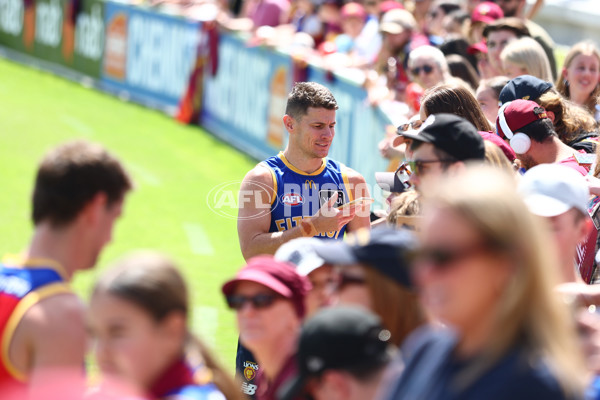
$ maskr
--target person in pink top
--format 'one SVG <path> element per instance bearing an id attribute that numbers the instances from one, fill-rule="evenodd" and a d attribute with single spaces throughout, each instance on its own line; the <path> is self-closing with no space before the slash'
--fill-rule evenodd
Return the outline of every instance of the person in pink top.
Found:
<path id="1" fill-rule="evenodd" d="M 517 155 L 522 167 L 527 170 L 539 164 L 550 163 L 562 164 L 574 169 L 585 176 L 589 171 L 589 165 L 580 164 L 574 156 L 579 153 L 583 153 L 572 148 L 560 141 L 548 116 L 545 109 L 532 101 L 519 99 L 504 104 L 499 110 L 496 122 L 497 131 L 500 136 L 506 138 Z"/>

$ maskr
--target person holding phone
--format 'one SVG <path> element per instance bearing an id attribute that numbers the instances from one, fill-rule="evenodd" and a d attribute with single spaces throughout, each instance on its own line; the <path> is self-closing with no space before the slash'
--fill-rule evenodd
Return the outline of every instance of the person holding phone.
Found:
<path id="1" fill-rule="evenodd" d="M 370 197 L 364 177 L 357 172 L 336 161 L 327 158 L 335 133 L 337 102 L 330 90 L 320 84 L 312 82 L 298 82 L 293 88 L 288 97 L 283 123 L 289 135 L 288 145 L 282 152 L 260 163 L 246 174 L 241 185 L 237 228 L 242 254 L 246 260 L 258 255 L 274 254 L 281 245 L 298 237 L 313 237 L 330 240 L 342 240 L 346 232 L 370 226 L 370 206 L 359 205 L 341 209 L 336 207 L 362 197 Z M 260 368 L 249 351 L 239 345 L 236 361 L 237 371 L 243 381 L 243 390 L 247 393 L 255 391 L 255 383 L 247 381 L 243 375 L 244 365 L 253 365 Z"/>
<path id="2" fill-rule="evenodd" d="M 328 88 L 313 82 L 296 83 L 289 96 L 283 122 L 289 134 L 289 143 L 282 152 L 260 163 L 246 175 L 241 185 L 238 220 L 238 234 L 242 253 L 245 259 L 262 254 L 273 254 L 284 243 L 296 237 L 312 237 L 341 240 L 346 232 L 369 226 L 369 207 L 352 207 L 342 210 L 336 207 L 360 197 L 370 197 L 364 178 L 357 172 L 336 161 L 326 158 L 335 135 L 337 102 Z"/>

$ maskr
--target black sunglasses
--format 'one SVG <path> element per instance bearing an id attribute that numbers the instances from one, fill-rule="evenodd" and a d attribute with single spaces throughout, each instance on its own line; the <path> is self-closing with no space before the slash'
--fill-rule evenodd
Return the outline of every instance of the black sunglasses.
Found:
<path id="1" fill-rule="evenodd" d="M 411 70 L 411 73 L 416 76 L 418 76 L 420 73 L 422 69 L 426 75 L 430 74 L 433 70 L 433 68 L 431 65 L 427 65 L 427 64 L 420 67 L 416 67 Z"/>
<path id="2" fill-rule="evenodd" d="M 439 272 L 447 270 L 453 266 L 457 265 L 458 262 L 469 258 L 492 250 L 493 246 L 488 243 L 482 242 L 478 242 L 473 244 L 461 247 L 454 248 L 444 247 L 423 247 L 415 256 L 416 263 L 425 262 L 432 266 L 434 270 Z"/>
<path id="3" fill-rule="evenodd" d="M 251 297 L 250 296 L 236 295 L 227 296 L 226 299 L 228 305 L 230 309 L 238 310 L 242 309 L 246 303 L 251 303 L 255 309 L 263 309 L 268 307 L 272 305 L 277 298 L 281 297 L 271 294 L 258 294 Z"/>
<path id="4" fill-rule="evenodd" d="M 405 162 L 410 168 L 410 169 L 415 175 L 419 175 L 422 171 L 423 167 L 426 164 L 437 163 L 446 163 L 451 161 L 445 160 L 409 160 Z"/>

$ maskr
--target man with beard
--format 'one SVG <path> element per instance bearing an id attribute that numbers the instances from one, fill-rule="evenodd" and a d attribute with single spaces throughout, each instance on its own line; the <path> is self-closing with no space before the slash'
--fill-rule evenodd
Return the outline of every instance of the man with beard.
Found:
<path id="1" fill-rule="evenodd" d="M 289 141 L 285 150 L 260 163 L 245 176 L 240 189 L 238 219 L 238 233 L 242 254 L 246 260 L 260 254 L 274 254 L 281 245 L 298 237 L 313 237 L 330 240 L 341 240 L 346 232 L 370 227 L 369 206 L 364 204 L 341 206 L 361 197 L 370 197 L 364 178 L 357 172 L 336 161 L 326 158 L 335 135 L 337 103 L 332 93 L 325 87 L 315 82 L 301 82 L 296 84 L 289 95 L 283 122 L 289 134 Z M 236 368 L 239 376 L 243 377 L 242 390 L 249 397 L 261 392 L 253 376 L 262 371 L 251 353 L 240 344 L 236 359 Z"/>
<path id="2" fill-rule="evenodd" d="M 466 163 L 483 162 L 485 155 L 484 141 L 473 124 L 461 117 L 452 114 L 441 113 L 430 115 L 423 123 L 418 131 L 409 131 L 398 133 L 405 139 L 411 140 L 410 149 L 413 159 L 407 162 L 411 169 L 410 181 L 418 192 L 426 197 L 429 191 L 438 185 L 440 181 L 463 171 Z"/>
<path id="3" fill-rule="evenodd" d="M 242 253 L 246 259 L 261 254 L 273 254 L 283 243 L 298 237 L 318 237 L 322 239 L 342 239 L 346 231 L 351 231 L 370 226 L 369 213 L 361 207 L 350 206 L 343 208 L 338 207 L 360 197 L 368 197 L 368 191 L 362 175 L 338 162 L 326 158 L 335 135 L 337 102 L 328 88 L 313 82 L 300 82 L 295 85 L 289 96 L 283 122 L 289 134 L 289 143 L 284 151 L 260 163 L 247 174 L 241 185 L 238 221 L 238 232 Z"/>
<path id="4" fill-rule="evenodd" d="M 560 141 L 548 116 L 545 109 L 532 101 L 519 99 L 504 104 L 499 111 L 496 123 L 498 134 L 508 140 L 525 170 L 529 169 L 538 164 L 551 163 L 558 163 L 574 169 L 585 176 L 589 170 L 589 165 L 581 164 L 575 159 L 575 154 L 585 152 L 575 150 Z"/>

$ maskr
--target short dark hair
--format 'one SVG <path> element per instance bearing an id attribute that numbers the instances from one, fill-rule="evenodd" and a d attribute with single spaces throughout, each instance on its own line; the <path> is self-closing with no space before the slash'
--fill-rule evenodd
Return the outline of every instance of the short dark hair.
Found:
<path id="1" fill-rule="evenodd" d="M 549 118 L 545 118 L 543 119 L 537 120 L 515 131 L 521 132 L 526 134 L 530 139 L 539 143 L 543 143 L 553 137 L 558 137 L 553 125 Z"/>
<path id="2" fill-rule="evenodd" d="M 290 116 L 296 119 L 299 119 L 306 114 L 309 107 L 318 108 L 324 108 L 330 110 L 338 110 L 338 105 L 333 95 L 329 89 L 322 85 L 314 82 L 297 82 L 288 97 L 285 113 Z"/>
<path id="3" fill-rule="evenodd" d="M 504 30 L 512 31 L 519 38 L 527 36 L 527 37 L 531 37 L 530 31 L 526 26 L 523 21 L 518 18 L 514 17 L 508 17 L 506 18 L 502 18 L 492 22 L 490 24 L 486 25 L 483 31 L 483 36 L 487 39 L 490 33 L 493 32 Z"/>
<path id="4" fill-rule="evenodd" d="M 42 161 L 38 169 L 33 194 L 32 220 L 36 226 L 43 221 L 48 221 L 55 226 L 62 226 L 74 220 L 88 202 L 101 192 L 106 194 L 108 207 L 122 199 L 127 191 L 131 189 L 132 185 L 130 178 L 119 161 L 105 150 L 102 146 L 85 141 L 73 141 L 60 146 L 49 152 Z"/>

